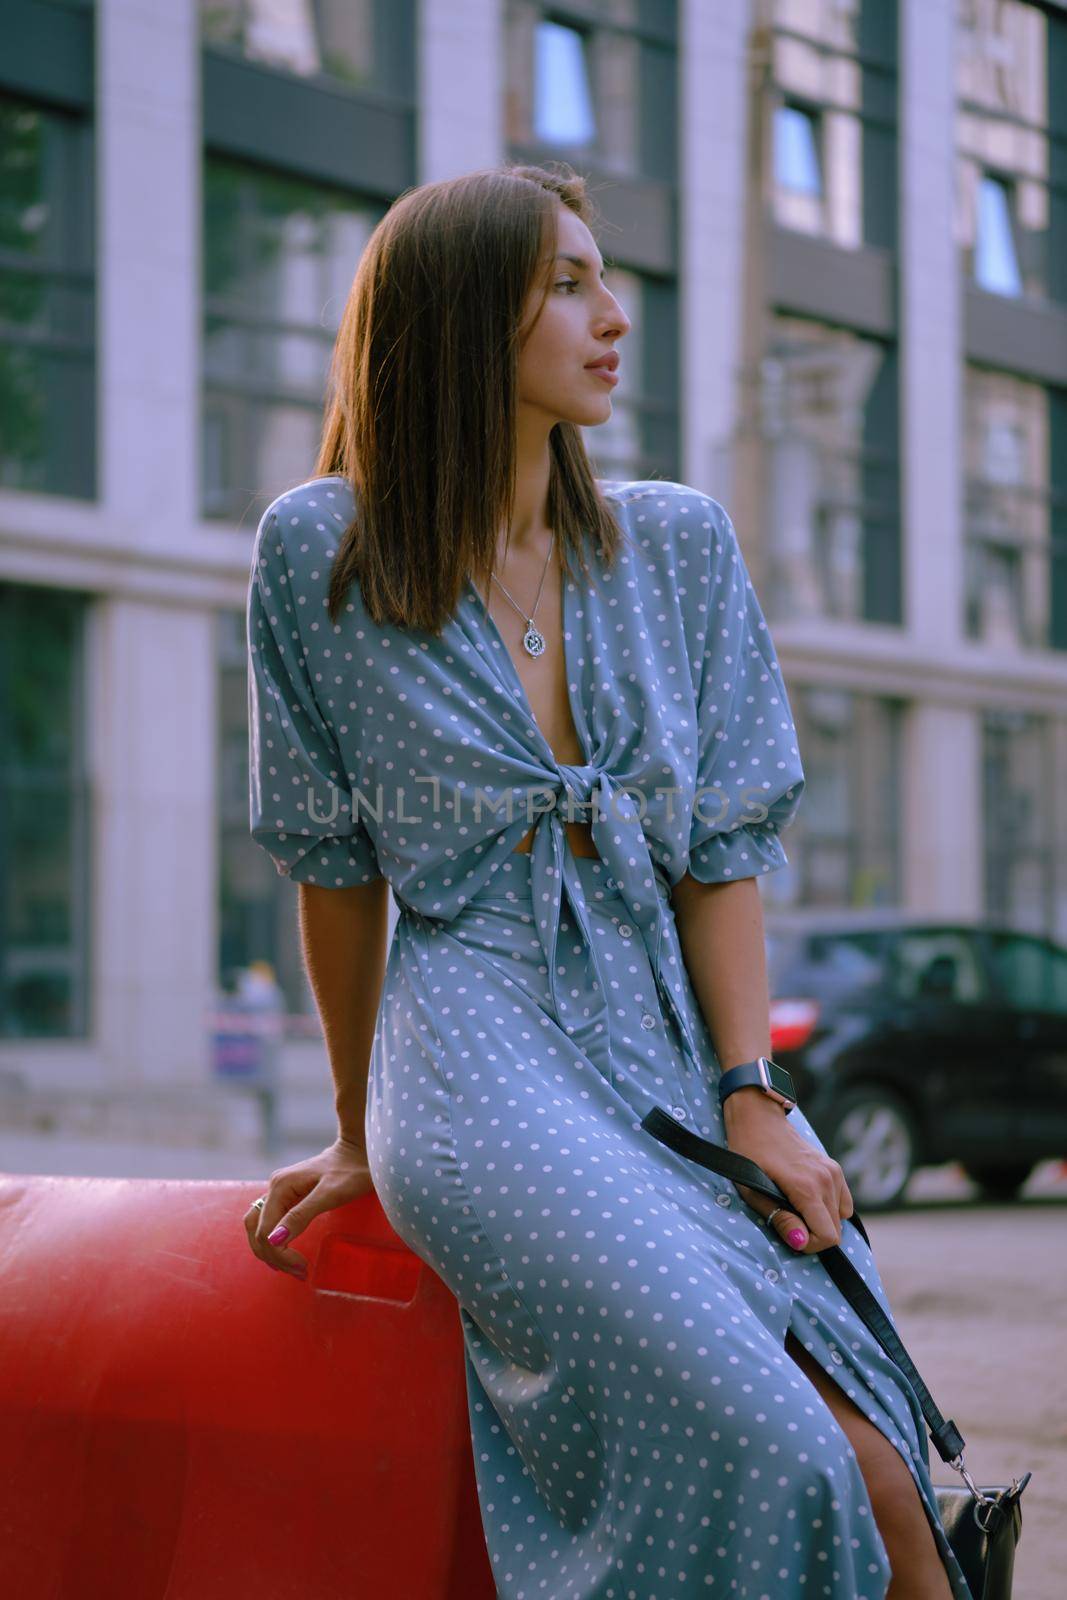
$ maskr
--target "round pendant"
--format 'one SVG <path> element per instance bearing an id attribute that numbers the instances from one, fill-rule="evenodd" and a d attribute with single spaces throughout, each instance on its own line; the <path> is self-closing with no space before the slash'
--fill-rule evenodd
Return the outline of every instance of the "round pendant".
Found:
<path id="1" fill-rule="evenodd" d="M 523 636 L 523 647 L 532 656 L 540 656 L 546 648 L 546 642 L 542 633 L 531 623 Z"/>

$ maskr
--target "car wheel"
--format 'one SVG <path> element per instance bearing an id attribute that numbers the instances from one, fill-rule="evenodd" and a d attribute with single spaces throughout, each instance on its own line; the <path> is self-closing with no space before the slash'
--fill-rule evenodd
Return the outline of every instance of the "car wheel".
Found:
<path id="1" fill-rule="evenodd" d="M 825 1120 L 826 1132 L 823 1137 L 827 1150 L 841 1166 L 857 1209 L 862 1212 L 888 1209 L 899 1203 L 914 1168 L 918 1143 L 914 1119 L 906 1104 L 891 1092 L 874 1085 L 853 1088 L 842 1095 Z"/>
<path id="2" fill-rule="evenodd" d="M 968 1176 L 989 1199 L 1004 1201 L 1013 1199 L 1026 1182 L 1033 1169 L 1033 1163 L 1019 1162 L 1005 1165 L 965 1164 L 965 1170 Z"/>

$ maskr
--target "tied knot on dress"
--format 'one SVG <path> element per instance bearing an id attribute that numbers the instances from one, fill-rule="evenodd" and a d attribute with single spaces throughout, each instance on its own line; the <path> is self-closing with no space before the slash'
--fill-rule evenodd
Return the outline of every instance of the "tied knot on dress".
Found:
<path id="1" fill-rule="evenodd" d="M 677 972 L 667 975 L 660 960 L 669 918 L 670 882 L 667 872 L 653 861 L 642 821 L 641 808 L 626 784 L 617 780 L 606 767 L 596 763 L 577 764 L 555 763 L 557 784 L 545 785 L 564 795 L 565 806 L 552 805 L 543 811 L 536 824 L 531 855 L 535 920 L 546 962 L 549 988 L 558 1019 L 571 1034 L 586 1018 L 571 1019 L 571 999 L 557 981 L 557 949 L 564 888 L 582 933 L 595 971 L 598 1006 L 596 1021 L 608 1028 L 608 988 L 600 963 L 587 900 L 564 823 L 577 820 L 576 808 L 588 813 L 593 843 L 645 944 L 658 988 L 658 997 L 676 1023 L 689 1064 L 698 1073 L 702 1072 L 698 1047 L 691 1028 Z M 609 1081 L 613 1084 L 609 1053 Z"/>
<path id="2" fill-rule="evenodd" d="M 576 765 L 559 763 L 557 767 L 565 793 L 570 799 L 584 810 L 588 809 L 592 804 L 594 791 L 598 786 L 604 769 L 595 764 Z"/>

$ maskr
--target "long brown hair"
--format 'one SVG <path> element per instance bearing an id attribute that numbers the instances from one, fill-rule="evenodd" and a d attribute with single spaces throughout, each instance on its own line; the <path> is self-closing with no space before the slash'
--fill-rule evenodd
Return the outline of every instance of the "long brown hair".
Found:
<path id="1" fill-rule="evenodd" d="M 584 180 L 565 162 L 548 167 L 505 164 L 411 189 L 400 196 L 374 230 L 360 258 L 333 349 L 316 477 L 339 474 L 349 479 L 358 513 L 341 539 L 330 577 L 328 613 L 336 624 L 353 581 L 359 582 L 367 612 L 376 623 L 438 631 L 455 610 L 468 575 L 488 587 L 500 529 L 510 521 L 514 498 L 518 355 L 528 332 L 520 327 L 528 296 L 543 279 L 539 318 L 552 281 L 557 209 L 560 201 L 592 228 L 597 217 Z M 588 573 L 586 539 L 593 534 L 609 567 L 625 535 L 599 492 L 578 426 L 561 420 L 552 430 L 547 515 L 557 537 L 564 574 Z"/>

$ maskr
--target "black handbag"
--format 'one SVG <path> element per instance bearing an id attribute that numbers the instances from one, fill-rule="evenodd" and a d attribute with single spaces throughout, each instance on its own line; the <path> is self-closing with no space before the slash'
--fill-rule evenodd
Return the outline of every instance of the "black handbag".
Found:
<path id="1" fill-rule="evenodd" d="M 974 1600 L 1010 1600 L 1015 1550 L 1021 1534 L 1021 1496 L 1032 1475 L 1029 1471 L 1009 1485 L 979 1488 L 964 1465 L 964 1439 L 953 1421 L 944 1419 L 883 1308 L 839 1245 L 817 1252 L 830 1276 L 887 1353 L 897 1363 L 913 1387 L 939 1456 L 962 1476 L 964 1486 L 935 1487 L 935 1497 L 947 1538 L 964 1574 Z M 644 1117 L 640 1126 L 677 1153 L 734 1182 L 742 1184 L 795 1211 L 795 1207 L 754 1161 L 704 1138 L 682 1124 L 660 1106 L 654 1106 Z M 855 1211 L 849 1219 L 869 1246 L 870 1241 L 860 1217 Z"/>

